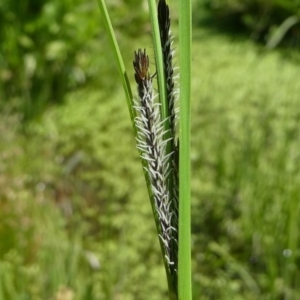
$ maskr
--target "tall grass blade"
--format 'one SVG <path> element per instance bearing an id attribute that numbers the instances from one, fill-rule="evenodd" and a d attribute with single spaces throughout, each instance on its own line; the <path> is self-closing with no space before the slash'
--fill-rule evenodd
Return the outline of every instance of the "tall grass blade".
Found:
<path id="1" fill-rule="evenodd" d="M 115 57 L 118 67 L 126 97 L 128 109 L 130 114 L 131 121 L 134 128 L 135 133 L 136 135 L 136 130 L 134 122 L 135 115 L 135 111 L 133 108 L 133 97 L 128 77 L 122 57 L 116 38 L 114 32 L 110 19 L 104 0 L 97 0 L 104 23 L 106 30 L 108 34 L 109 41 Z"/>
<path id="2" fill-rule="evenodd" d="M 164 70 L 163 56 L 162 51 L 162 47 L 160 37 L 160 32 L 157 15 L 157 8 L 155 0 L 148 0 L 149 9 L 153 38 L 154 49 L 156 64 L 156 68 L 158 83 L 158 88 L 160 101 L 162 105 L 162 120 L 168 119 L 168 106 L 166 98 L 166 82 Z M 164 126 L 166 132 L 169 132 L 169 122 L 165 122 Z"/>
<path id="3" fill-rule="evenodd" d="M 190 215 L 191 211 L 190 206 L 191 202 L 190 191 L 190 101 L 191 79 L 191 0 L 179 0 L 179 39 L 180 61 L 180 124 L 179 141 L 180 139 L 179 150 L 180 155 L 179 160 L 179 230 L 178 275 L 178 292 L 179 300 L 192 300 L 191 277 L 191 220 Z"/>

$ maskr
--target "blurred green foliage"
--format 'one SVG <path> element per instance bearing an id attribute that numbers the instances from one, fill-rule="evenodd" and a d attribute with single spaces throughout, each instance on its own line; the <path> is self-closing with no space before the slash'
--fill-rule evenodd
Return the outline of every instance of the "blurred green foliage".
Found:
<path id="1" fill-rule="evenodd" d="M 1 14 L 7 19 L 0 18 L 1 45 L 0 182 L 0 299 L 11 300 L 46 300 L 166 299 L 167 286 L 154 223 L 125 100 L 111 52 L 106 45 L 96 3 L 67 1 L 24 2 L 24 7 L 13 1 L 0 2 Z M 282 52 L 267 52 L 247 41 L 239 41 L 197 28 L 194 32 L 192 98 L 192 181 L 193 279 L 194 299 L 209 300 L 298 299 L 300 282 L 299 223 L 300 116 L 299 99 L 300 89 L 298 60 L 286 60 Z M 146 11 L 132 10 L 136 2 L 110 1 L 110 7 L 127 66 L 131 66 L 132 52 L 146 43 L 138 35 L 147 33 Z M 24 108 L 29 92 L 32 105 L 26 116 L 40 115 L 40 119 L 23 125 Z M 60 97 L 53 86 L 55 78 L 67 78 Z M 30 76 L 25 71 L 27 55 L 37 63 Z M 78 81 L 76 73 L 63 71 L 69 68 L 79 70 L 85 81 Z M 19 40 L 24 35 L 33 43 L 26 48 Z M 38 113 L 55 100 L 63 104 L 48 106 L 43 115 Z M 51 24 L 60 28 L 57 33 L 50 31 Z M 14 15 L 15 25 L 8 20 Z M 20 11 L 30 8 L 25 15 Z"/>
<path id="2" fill-rule="evenodd" d="M 21 4 L 16 0 L 3 0 L 0 4 L 0 37 L 1 41 L 0 52 L 0 96 L 3 103 L 14 102 L 14 109 L 22 112 L 24 118 L 28 119 L 38 116 L 51 103 L 62 103 L 65 93 L 69 90 L 79 87 L 87 83 L 105 86 L 112 83 L 104 74 L 111 71 L 112 67 L 105 63 L 108 49 L 100 46 L 105 44 L 105 38 L 96 1 L 68 0 L 60 1 L 56 0 L 38 1 L 23 0 Z M 110 2 L 109 8 L 114 19 L 119 20 L 116 24 L 116 29 L 127 27 L 122 35 L 125 41 L 126 36 L 135 35 L 142 30 L 145 18 L 140 1 L 135 0 Z"/>
<path id="3" fill-rule="evenodd" d="M 299 20 L 300 16 L 300 0 L 196 0 L 195 19 L 199 21 L 210 18 L 212 22 L 223 30 L 240 33 L 242 32 L 250 34 L 252 39 L 262 42 L 267 42 L 286 20 L 292 16 L 296 16 Z M 300 34 L 300 27 L 299 22 L 293 25 L 285 34 L 285 45 L 291 47 L 299 46 Z"/>
<path id="4" fill-rule="evenodd" d="M 155 300 L 167 294 L 164 278 L 164 272 L 150 204 L 146 193 L 142 170 L 139 162 L 126 105 L 119 99 L 124 97 L 122 92 L 105 99 L 99 96 L 99 90 L 90 92 L 86 90 L 69 95 L 66 106 L 47 112 L 41 124 L 34 123 L 28 127 L 26 137 L 20 137 L 11 127 L 0 152 L 5 161 L 1 187 L 0 215 L 1 219 L 0 232 L 0 294 L 6 299 L 142 299 L 150 290 Z M 18 120 L 7 120 L 2 124 L 4 133 L 10 127 Z M 62 291 L 70 294 L 69 298 L 58 298 Z M 81 101 L 84 96 L 86 101 Z"/>
<path id="5" fill-rule="evenodd" d="M 199 97 L 194 96 L 193 117 L 193 173 L 194 183 L 193 194 L 195 199 L 193 213 L 195 235 L 194 254 L 195 271 L 200 293 L 204 293 L 203 299 L 266 299 L 299 298 L 299 267 L 300 259 L 298 226 L 299 228 L 299 211 L 300 158 L 299 154 L 300 136 L 299 122 L 300 118 L 299 97 L 300 86 L 297 81 L 298 66 L 287 62 L 279 53 L 260 54 L 250 43 L 228 43 L 228 39 L 219 37 L 211 38 L 202 34 L 194 47 L 194 78 L 201 71 L 201 85 L 195 80 L 193 86 Z"/>

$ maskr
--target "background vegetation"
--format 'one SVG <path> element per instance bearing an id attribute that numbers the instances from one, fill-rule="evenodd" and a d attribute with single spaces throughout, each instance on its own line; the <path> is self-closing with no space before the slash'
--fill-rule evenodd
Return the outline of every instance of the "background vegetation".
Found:
<path id="1" fill-rule="evenodd" d="M 0 3 L 0 138 L 0 300 L 31 299 L 67 300 L 84 299 L 164 299 L 168 293 L 152 215 L 123 92 L 99 16 L 96 1 L 69 0 L 25 1 L 5 0 Z M 250 32 L 256 32 L 247 22 L 234 23 L 233 27 L 217 27 L 224 14 L 243 4 L 256 7 L 270 7 L 269 12 L 280 9 L 282 19 L 269 14 L 267 32 L 290 16 L 298 15 L 299 7 L 295 1 L 237 1 L 195 1 L 194 19 L 192 103 L 192 235 L 194 299 L 273 299 L 298 299 L 300 295 L 300 252 L 299 248 L 300 192 L 300 114 L 299 97 L 300 91 L 297 43 L 293 39 L 297 25 L 291 27 L 284 36 L 284 48 L 270 52 L 264 48 L 264 34 L 260 35 L 262 44 L 254 44 Z M 109 7 L 127 66 L 131 70 L 133 51 L 139 47 L 151 48 L 151 37 L 146 5 L 140 1 L 109 1 Z M 255 9 L 250 18 L 261 18 Z M 178 18 L 172 1 L 175 25 Z M 244 21 L 246 9 L 239 13 Z M 133 71 L 129 75 L 133 82 Z"/>
<path id="2" fill-rule="evenodd" d="M 289 47 L 294 47 L 299 44 L 300 30 L 299 22 L 300 12 L 300 4 L 299 0 L 197 0 L 197 11 L 201 11 L 200 18 L 198 13 L 195 14 L 195 19 L 201 22 L 206 20 L 214 26 L 228 30 L 232 33 L 248 34 L 254 40 L 264 43 L 279 35 L 277 43 L 282 42 Z M 294 21 L 291 23 L 291 17 Z"/>

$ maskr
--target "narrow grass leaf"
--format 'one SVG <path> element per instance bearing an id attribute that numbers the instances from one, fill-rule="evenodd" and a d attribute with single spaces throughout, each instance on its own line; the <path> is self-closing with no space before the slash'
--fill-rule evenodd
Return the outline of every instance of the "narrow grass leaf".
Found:
<path id="1" fill-rule="evenodd" d="M 178 292 L 179 300 L 192 300 L 191 277 L 191 231 L 190 186 L 190 101 L 191 79 L 191 0 L 179 0 L 179 39 L 180 61 L 180 127 L 179 138 L 180 142 L 179 147 L 179 151 L 180 155 L 179 160 L 179 241 L 178 274 Z"/>
<path id="2" fill-rule="evenodd" d="M 118 67 L 126 97 L 128 109 L 130 114 L 131 121 L 135 132 L 136 133 L 135 123 L 134 125 L 135 112 L 133 108 L 133 97 L 128 77 L 122 57 L 116 38 L 114 32 L 110 19 L 104 0 L 97 0 L 100 10 L 108 36 L 110 44 L 114 54 Z"/>
<path id="3" fill-rule="evenodd" d="M 160 32 L 157 15 L 157 8 L 155 0 L 148 0 L 149 10 L 151 22 L 153 38 L 154 49 L 156 65 L 156 69 L 158 81 L 159 98 L 162 105 L 162 120 L 169 118 L 168 111 L 168 106 L 166 98 L 166 83 L 164 71 L 164 67 L 162 49 L 160 37 Z M 166 132 L 169 132 L 169 124 L 167 121 L 164 125 Z"/>

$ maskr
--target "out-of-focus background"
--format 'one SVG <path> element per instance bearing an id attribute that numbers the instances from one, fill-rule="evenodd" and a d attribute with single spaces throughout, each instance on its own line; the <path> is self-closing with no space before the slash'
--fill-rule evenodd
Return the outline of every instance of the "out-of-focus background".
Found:
<path id="1" fill-rule="evenodd" d="M 96 0 L 1 0 L 0 5 L 0 300 L 100 300 L 167 299 L 167 286 L 152 214 L 120 79 L 103 26 Z M 300 0 L 195 0 L 193 11 L 192 127 L 192 250 L 194 300 L 300 299 L 300 250 L 299 243 L 300 203 L 300 62 L 299 50 L 300 30 Z M 107 3 L 134 90 L 132 65 L 133 51 L 140 47 L 152 50 L 150 26 L 146 0 L 112 0 Z M 170 1 L 173 18 L 174 46 L 177 47 L 178 14 L 175 1 Z"/>

